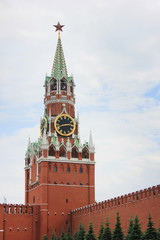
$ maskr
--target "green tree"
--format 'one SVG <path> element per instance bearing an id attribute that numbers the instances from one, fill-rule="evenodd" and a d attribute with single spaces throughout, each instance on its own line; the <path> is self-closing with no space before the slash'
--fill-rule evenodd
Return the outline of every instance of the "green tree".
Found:
<path id="1" fill-rule="evenodd" d="M 73 238 L 74 240 L 78 240 L 78 233 L 76 231 L 73 236 Z"/>
<path id="2" fill-rule="evenodd" d="M 98 237 L 98 240 L 102 240 L 102 236 L 104 231 L 104 228 L 103 223 L 101 223 Z"/>
<path id="3" fill-rule="evenodd" d="M 67 231 L 66 238 L 64 239 L 68 240 L 72 240 L 71 228 L 69 224 L 68 226 L 68 230 Z"/>
<path id="4" fill-rule="evenodd" d="M 106 218 L 106 227 L 104 229 L 102 237 L 102 240 L 111 240 L 112 239 L 112 235 L 111 230 L 109 226 L 110 225 L 109 220 L 110 219 Z"/>
<path id="5" fill-rule="evenodd" d="M 113 231 L 113 240 L 123 240 L 124 238 L 124 237 L 121 225 L 119 213 L 117 213 L 117 219 L 116 217 L 117 220 L 115 225 L 115 229 Z"/>
<path id="6" fill-rule="evenodd" d="M 88 232 L 85 237 L 86 240 L 96 240 L 96 237 L 94 233 L 93 226 L 92 222 L 90 222 Z"/>
<path id="7" fill-rule="evenodd" d="M 160 223 L 159 226 L 157 233 L 157 239 L 160 240 Z"/>
<path id="8" fill-rule="evenodd" d="M 48 236 L 46 235 L 44 235 L 43 238 L 43 240 L 49 240 Z"/>
<path id="9" fill-rule="evenodd" d="M 62 227 L 61 240 L 66 240 L 65 234 L 63 229 Z"/>
<path id="10" fill-rule="evenodd" d="M 139 225 L 141 225 L 139 221 L 138 217 L 136 214 L 134 221 L 132 229 L 129 240 L 138 240 L 142 239 L 143 235 L 142 231 L 141 230 L 141 226 Z"/>
<path id="11" fill-rule="evenodd" d="M 156 230 L 153 226 L 154 226 L 154 221 L 153 223 L 152 218 L 149 213 L 147 228 L 144 234 L 144 239 L 149 240 L 147 239 L 152 240 L 157 240 L 158 238 L 158 234 Z"/>
<path id="12" fill-rule="evenodd" d="M 78 240 L 84 240 L 85 238 L 85 232 L 84 225 L 83 227 L 80 221 L 78 236 Z"/>
<path id="13" fill-rule="evenodd" d="M 56 239 L 56 234 L 54 233 L 54 229 L 51 236 L 51 240 L 56 240 L 57 238 Z"/>
<path id="14" fill-rule="evenodd" d="M 133 221 L 132 217 L 130 217 L 129 224 L 126 237 L 125 236 L 125 240 L 130 240 L 132 230 L 134 221 Z"/>

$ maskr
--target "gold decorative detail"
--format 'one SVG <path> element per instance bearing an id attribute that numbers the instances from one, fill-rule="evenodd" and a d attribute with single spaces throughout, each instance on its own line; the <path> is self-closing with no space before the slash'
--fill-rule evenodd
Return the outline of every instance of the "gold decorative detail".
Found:
<path id="1" fill-rule="evenodd" d="M 74 133 L 76 127 L 74 119 L 69 115 L 67 114 L 60 114 L 62 115 L 58 115 L 55 120 L 54 125 L 55 129 L 60 135 L 64 136 L 68 136 L 72 134 L 73 134 L 73 131 Z"/>

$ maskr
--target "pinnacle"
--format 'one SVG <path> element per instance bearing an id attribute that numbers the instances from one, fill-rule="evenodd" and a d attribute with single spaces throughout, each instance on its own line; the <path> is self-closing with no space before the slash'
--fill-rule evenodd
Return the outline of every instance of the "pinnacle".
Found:
<path id="1" fill-rule="evenodd" d="M 61 40 L 62 39 L 58 38 L 57 46 L 54 60 L 52 69 L 51 76 L 53 76 L 58 79 L 61 79 L 63 76 L 68 77 L 66 65 L 63 51 Z"/>

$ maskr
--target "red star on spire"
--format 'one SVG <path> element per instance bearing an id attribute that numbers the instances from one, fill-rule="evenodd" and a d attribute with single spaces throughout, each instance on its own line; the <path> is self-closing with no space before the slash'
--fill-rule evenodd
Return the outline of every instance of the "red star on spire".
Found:
<path id="1" fill-rule="evenodd" d="M 64 25 L 60 25 L 59 21 L 57 25 L 52 25 L 57 28 L 56 29 L 55 31 L 64 31 L 61 29 L 65 26 Z"/>

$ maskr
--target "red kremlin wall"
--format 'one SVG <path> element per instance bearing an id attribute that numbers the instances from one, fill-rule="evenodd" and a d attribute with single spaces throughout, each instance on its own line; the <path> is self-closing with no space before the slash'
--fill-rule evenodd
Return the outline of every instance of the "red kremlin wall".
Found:
<path id="1" fill-rule="evenodd" d="M 39 206 L 33 206 L 33 207 L 26 205 L 16 205 L 0 204 L 0 240 L 15 240 L 19 239 L 28 240 L 39 240 Z"/>
<path id="2" fill-rule="evenodd" d="M 132 215 L 133 219 L 137 214 L 141 223 L 142 230 L 144 231 L 146 227 L 148 220 L 148 216 L 150 212 L 152 219 L 155 223 L 155 227 L 159 228 L 158 227 L 160 219 L 160 185 L 156 185 L 158 186 L 139 191 L 126 195 L 109 200 L 93 204 L 76 209 L 71 211 L 71 219 L 72 233 L 77 232 L 79 227 L 80 221 L 87 231 L 88 230 L 89 222 L 92 221 L 94 228 L 95 233 L 97 234 L 99 230 L 101 222 L 106 223 L 106 217 L 108 216 L 110 224 L 111 229 L 113 230 L 116 222 L 116 213 L 119 212 L 121 220 L 123 231 L 126 233 L 128 226 L 128 221 Z"/>

